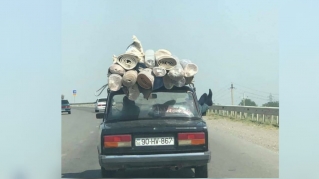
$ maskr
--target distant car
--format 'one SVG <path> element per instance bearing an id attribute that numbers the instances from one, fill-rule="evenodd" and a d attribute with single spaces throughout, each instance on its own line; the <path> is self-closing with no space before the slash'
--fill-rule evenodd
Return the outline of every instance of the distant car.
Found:
<path id="1" fill-rule="evenodd" d="M 64 112 L 68 112 L 68 114 L 71 114 L 71 109 L 70 104 L 68 100 L 62 100 L 61 112 L 63 113 Z"/>
<path id="2" fill-rule="evenodd" d="M 105 109 L 106 104 L 107 100 L 107 98 L 99 98 L 96 100 L 95 107 L 95 112 L 104 111 Z"/>

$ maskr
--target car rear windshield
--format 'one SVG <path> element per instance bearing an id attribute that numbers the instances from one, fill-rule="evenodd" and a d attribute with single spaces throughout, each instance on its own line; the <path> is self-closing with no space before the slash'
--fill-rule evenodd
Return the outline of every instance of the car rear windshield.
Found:
<path id="1" fill-rule="evenodd" d="M 117 94 L 112 97 L 114 101 L 110 108 L 108 110 L 108 120 L 136 120 L 162 118 L 199 118 L 200 116 L 198 112 L 192 92 L 188 91 L 189 92 L 183 91 L 177 92 L 158 92 L 152 93 L 151 97 L 148 100 L 144 98 L 142 92 L 139 96 L 136 101 L 131 101 L 123 94 Z"/>
<path id="2" fill-rule="evenodd" d="M 98 102 L 106 102 L 108 100 L 105 98 L 100 98 L 102 99 L 98 99 Z"/>
<path id="3" fill-rule="evenodd" d="M 62 100 L 62 104 L 69 104 L 68 100 Z"/>

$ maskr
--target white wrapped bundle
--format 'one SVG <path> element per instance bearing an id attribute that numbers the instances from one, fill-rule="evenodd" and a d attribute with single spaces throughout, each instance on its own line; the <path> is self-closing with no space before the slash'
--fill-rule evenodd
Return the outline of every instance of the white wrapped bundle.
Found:
<path id="1" fill-rule="evenodd" d="M 131 70 L 127 71 L 123 76 L 122 81 L 123 86 L 130 87 L 131 87 L 136 83 L 137 79 L 137 71 L 135 70 Z"/>
<path id="2" fill-rule="evenodd" d="M 108 86 L 111 91 L 117 91 L 121 88 L 122 84 L 122 77 L 120 75 L 116 74 L 111 74 L 108 78 Z"/>
<path id="3" fill-rule="evenodd" d="M 133 101 L 134 101 L 138 98 L 140 93 L 138 85 L 135 83 L 134 85 L 128 88 L 128 98 Z"/>
<path id="4" fill-rule="evenodd" d="M 155 67 L 156 64 L 155 61 L 156 63 L 155 58 L 155 54 L 154 50 L 149 50 L 145 51 L 145 62 L 144 62 L 146 66 L 146 67 L 151 68 Z"/>
<path id="5" fill-rule="evenodd" d="M 167 74 L 172 80 L 177 81 L 181 80 L 184 76 L 185 75 L 184 70 L 180 63 L 178 63 L 174 68 L 170 70 Z"/>
<path id="6" fill-rule="evenodd" d="M 173 86 L 179 87 L 183 87 L 185 85 L 186 81 L 185 77 L 182 77 L 182 78 L 176 81 L 174 80 L 172 80 L 172 83 L 175 85 Z"/>
<path id="7" fill-rule="evenodd" d="M 123 69 L 120 65 L 116 64 L 112 64 L 109 68 L 109 72 L 112 74 L 115 74 L 124 75 L 125 72 L 124 67 Z"/>
<path id="8" fill-rule="evenodd" d="M 181 60 L 180 59 L 180 63 L 183 68 L 185 73 L 185 77 L 190 77 L 195 75 L 196 73 L 197 75 L 198 69 L 197 65 L 193 63 L 189 60 L 185 59 Z"/>
<path id="9" fill-rule="evenodd" d="M 172 89 L 174 86 L 172 79 L 167 75 L 166 74 L 163 78 L 164 87 L 167 89 Z"/>
<path id="10" fill-rule="evenodd" d="M 142 88 L 147 89 L 151 89 L 153 88 L 154 80 L 154 76 L 152 74 L 152 69 L 146 68 L 139 72 L 138 77 L 137 75 L 137 80 L 138 86 L 139 84 Z"/>
<path id="11" fill-rule="evenodd" d="M 166 70 L 164 68 L 160 67 L 153 67 L 153 72 L 156 77 L 162 77 L 166 75 Z"/>
<path id="12" fill-rule="evenodd" d="M 176 59 L 172 56 L 170 52 L 164 49 L 161 49 L 155 52 L 155 58 L 158 65 L 158 66 L 163 68 L 167 70 L 169 70 L 173 68 L 173 67 L 177 65 L 177 63 Z"/>

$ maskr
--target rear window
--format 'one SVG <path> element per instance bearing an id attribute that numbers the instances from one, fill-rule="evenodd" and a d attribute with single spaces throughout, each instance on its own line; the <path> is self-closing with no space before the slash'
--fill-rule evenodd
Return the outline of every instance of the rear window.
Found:
<path id="1" fill-rule="evenodd" d="M 194 100 L 192 92 L 181 91 L 179 92 L 168 92 L 158 92 L 152 93 L 154 96 L 154 98 L 146 100 L 141 93 L 136 101 L 129 101 L 124 94 L 117 94 L 112 97 L 114 101 L 112 105 L 108 111 L 108 120 L 137 120 L 142 119 L 175 118 L 187 118 L 200 117 Z"/>
<path id="2" fill-rule="evenodd" d="M 69 104 L 68 100 L 62 100 L 62 104 Z"/>
<path id="3" fill-rule="evenodd" d="M 101 98 L 103 99 L 98 99 L 98 102 L 106 102 L 108 100 L 105 98 Z"/>

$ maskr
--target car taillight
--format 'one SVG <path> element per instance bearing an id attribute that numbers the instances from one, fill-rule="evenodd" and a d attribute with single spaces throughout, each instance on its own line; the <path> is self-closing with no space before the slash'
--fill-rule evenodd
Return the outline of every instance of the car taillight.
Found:
<path id="1" fill-rule="evenodd" d="M 205 134 L 204 132 L 201 132 L 197 133 L 179 133 L 178 136 L 178 145 L 201 145 L 205 144 Z"/>
<path id="2" fill-rule="evenodd" d="M 104 147 L 106 148 L 110 148 L 127 147 L 131 147 L 131 135 L 112 135 L 108 136 L 104 136 Z"/>

